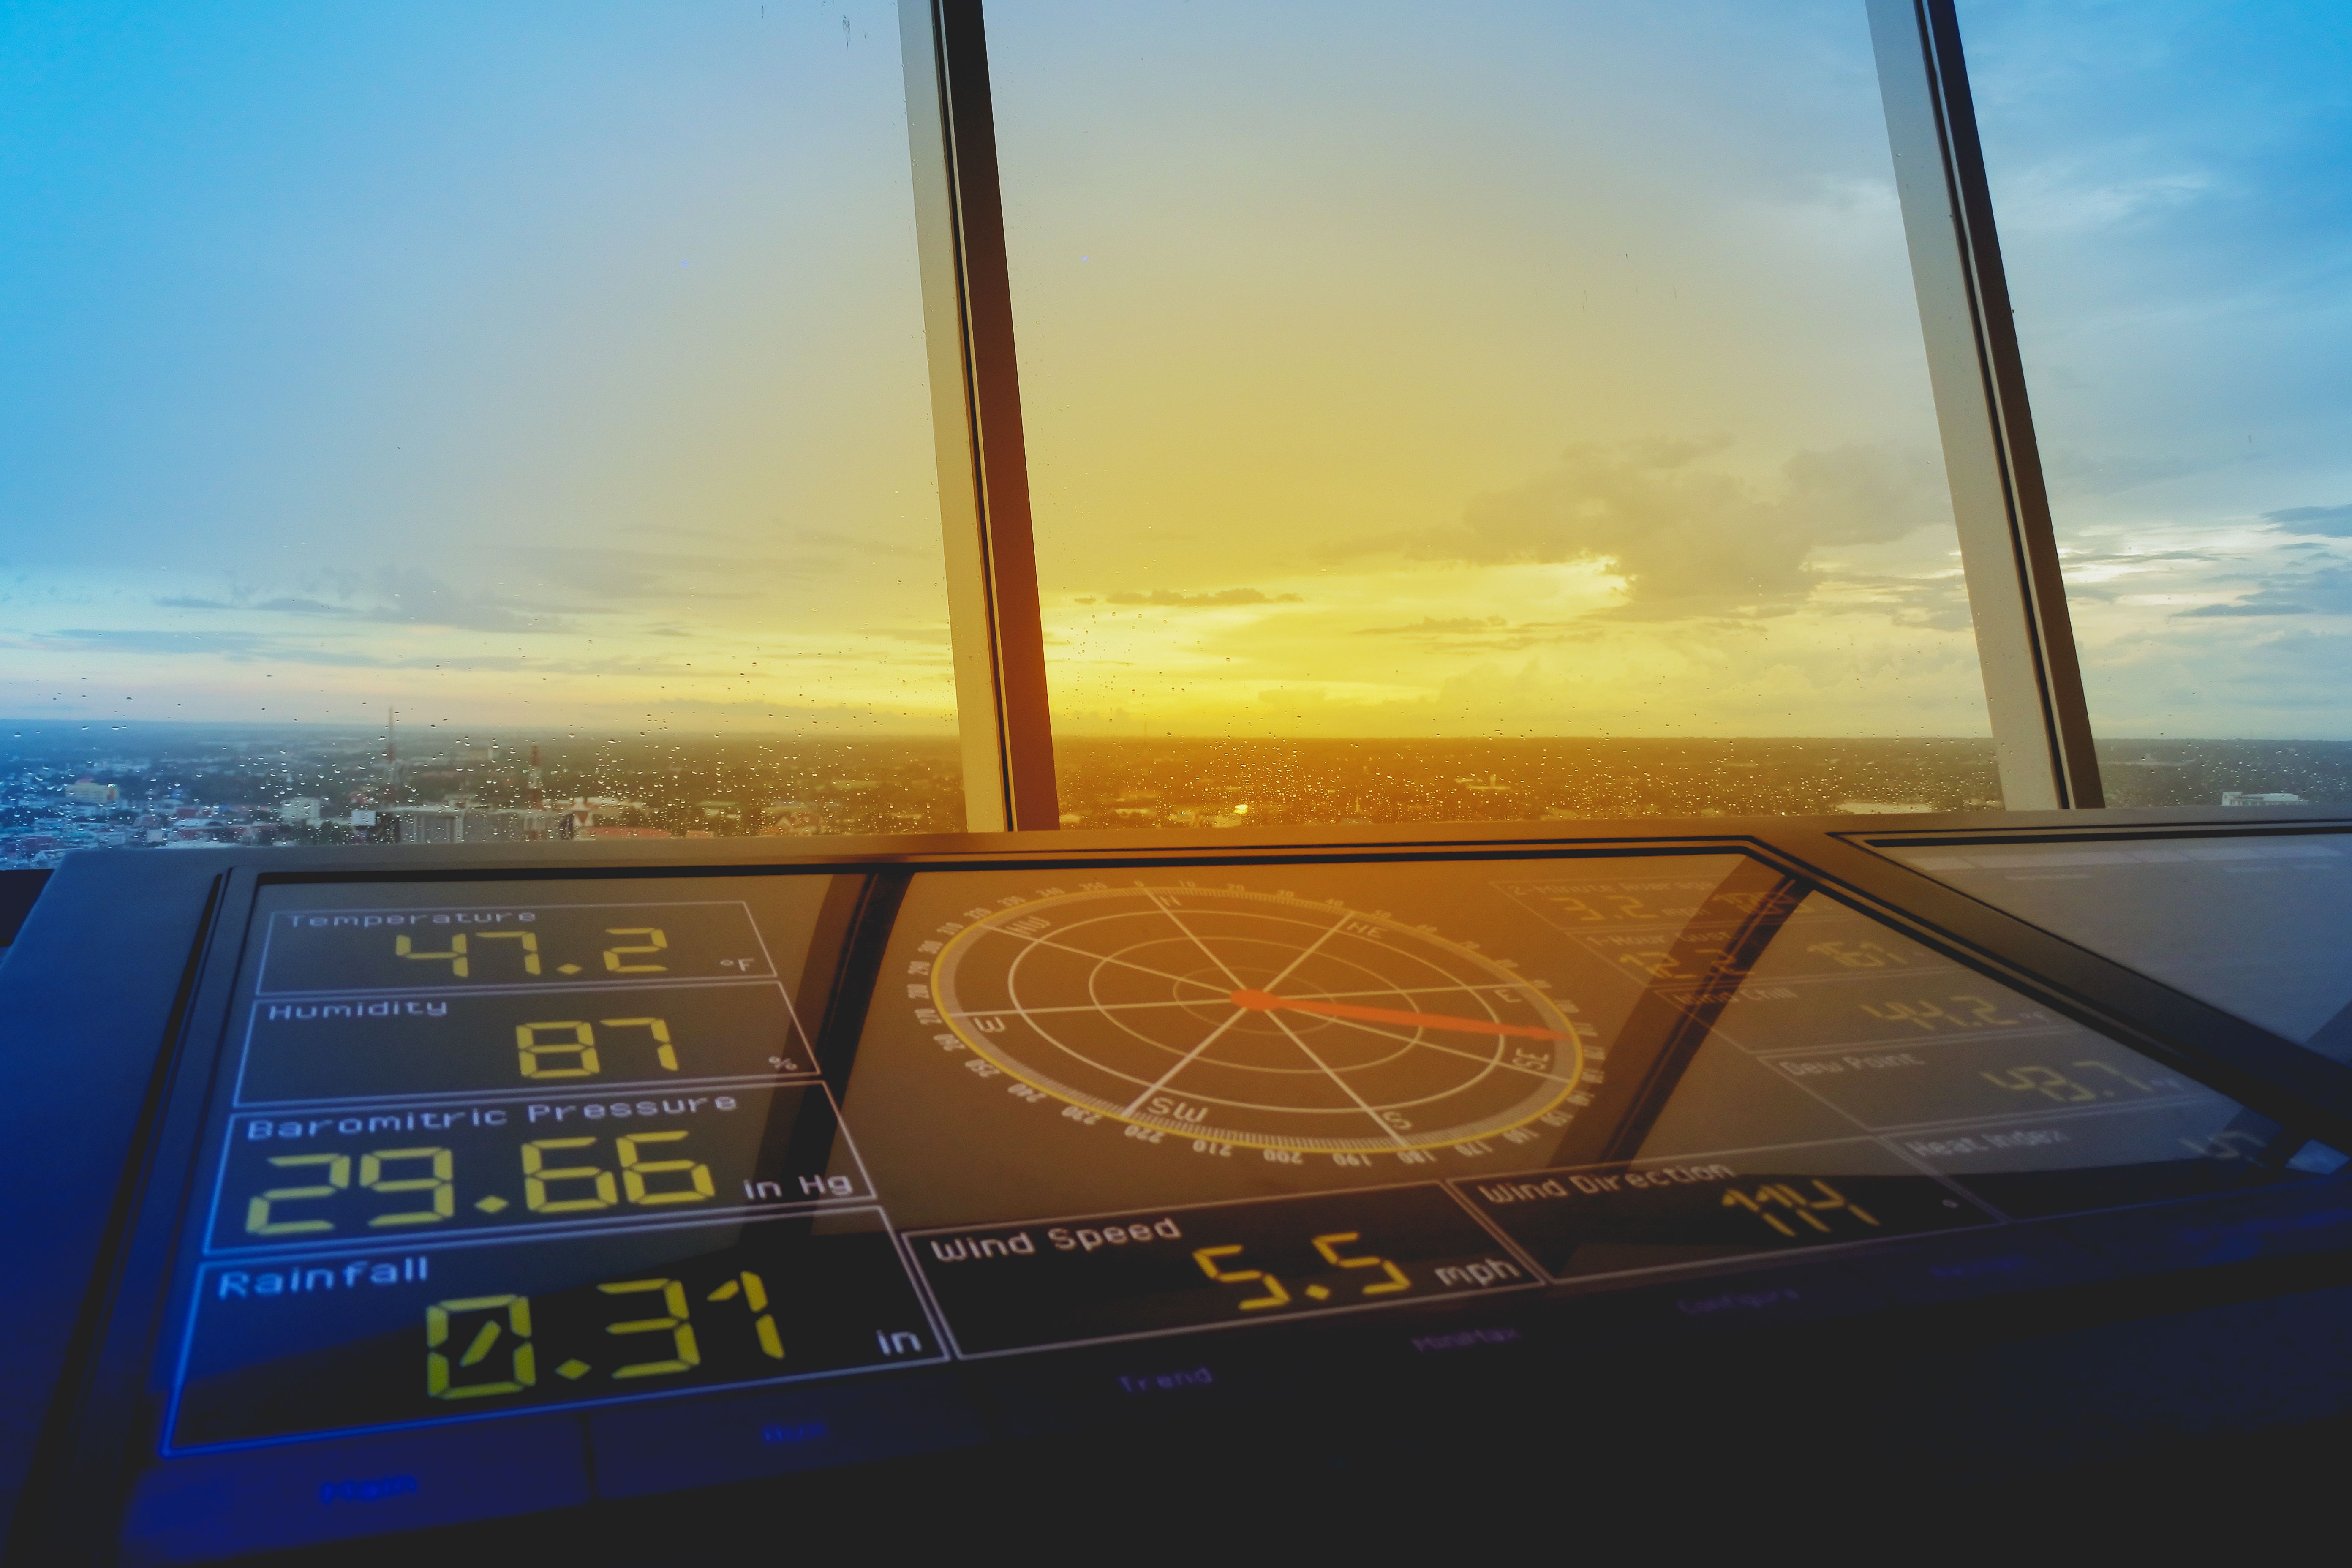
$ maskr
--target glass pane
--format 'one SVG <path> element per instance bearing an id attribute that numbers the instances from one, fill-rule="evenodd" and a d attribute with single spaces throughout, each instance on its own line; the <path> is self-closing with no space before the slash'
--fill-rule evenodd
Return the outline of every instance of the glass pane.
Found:
<path id="1" fill-rule="evenodd" d="M 1434 11 L 1390 4 L 1001 0 L 989 7 L 990 41 L 1065 807 L 1083 822 L 1344 820 L 1999 804 L 1869 37 L 1861 8 L 1841 0 L 1759 7 L 1724 0 L 1561 5 L 1490 0 Z"/>
<path id="2" fill-rule="evenodd" d="M 1976 898 L 2336 1060 L 2352 1060 L 2352 837 L 2339 833 L 1954 846 L 1879 847 L 1882 851 Z"/>
<path id="3" fill-rule="evenodd" d="M 2132 5 L 1962 0 L 1959 7 L 1986 156 L 2111 804 L 2252 804 L 2248 797 L 2352 801 L 2352 452 L 2342 438 L 2352 410 L 2352 204 L 2344 173 L 2352 160 L 2352 12 L 2298 0 L 2254 0 L 2224 7 L 2171 0 Z"/>
<path id="4" fill-rule="evenodd" d="M 0 384 L 0 746 L 20 777 L 0 821 L 0 858 L 37 865 L 79 844 L 459 839 L 961 825 L 896 14 L 886 2 L 761 6 L 666 3 L 229 8 L 10 6 L 0 32 L 0 325 L 10 369 Z"/>

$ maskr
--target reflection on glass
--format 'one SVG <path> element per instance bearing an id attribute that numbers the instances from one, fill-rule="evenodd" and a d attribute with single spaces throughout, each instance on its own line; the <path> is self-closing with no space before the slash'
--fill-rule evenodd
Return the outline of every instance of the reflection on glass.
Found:
<path id="1" fill-rule="evenodd" d="M 0 863 L 43 865 L 71 847 L 365 839 L 471 843 L 571 836 L 923 828 L 961 822 L 896 14 L 883 0 L 765 7 L 696 4 L 323 8 L 290 20 L 243 11 L 14 6 L 0 23 L 0 245 L 11 258 L 0 292 L 12 372 L 0 385 L 0 528 L 12 589 L 0 614 L 0 771 L 9 774 Z"/>
<path id="2" fill-rule="evenodd" d="M 1347 1229 L 1405 1276 L 1397 1299 L 1478 1278 L 1478 1289 L 1558 1279 L 1736 1261 L 2260 1184 L 2272 1132 L 2228 1100 L 1764 865 L 1737 855 L 1215 869 L 1213 875 L 1121 874 L 1088 884 L 1013 871 L 918 876 L 900 910 L 845 1105 L 881 1202 L 920 1239 L 914 1254 L 949 1313 L 992 1349 L 1072 1337 L 1369 1306 L 1360 1288 L 1377 1277 L 1313 1255 L 1312 1237 Z M 1383 1219 L 1370 1194 L 1441 1182 L 1523 1247 L 1522 1273 L 1464 1274 L 1476 1258 L 1437 1210 Z M 1120 1237 L 1029 1268 L 984 1267 L 1049 1216 Z M 1202 1274 L 1161 1221 L 1184 1237 L 1244 1249 Z M 1221 1289 L 1226 1268 L 1269 1271 L 1284 1287 Z"/>
<path id="3" fill-rule="evenodd" d="M 2341 369 L 2351 351 L 2352 206 L 2345 198 L 2352 111 L 2341 88 L 2352 62 L 2352 27 L 2342 6 L 2267 0 L 2216 7 L 2183 0 L 2097 6 L 2033 0 L 1959 0 L 1972 83 L 2092 709 L 2112 804 L 2239 804 L 2250 797 L 2352 798 L 2352 686 L 2345 677 L 2352 644 L 2352 463 L 2342 437 L 2352 399 Z"/>
<path id="4" fill-rule="evenodd" d="M 1065 799 L 1087 824 L 1239 820 L 1238 805 L 1317 821 L 1492 815 L 1503 791 L 1518 816 L 1934 802 L 1995 804 L 1980 694 L 1865 21 L 1852 5 L 1475 4 L 1437 12 L 1393 5 L 1079 4 L 1008 0 L 989 8 L 991 52 Z M 1874 782 L 1862 762 L 1691 737 L 1969 737 L 1938 755 L 1906 752 Z M 1127 779 L 1112 739 L 1197 737 L 1175 788 Z M 1330 741 L 1373 736 L 1377 763 Z M 1286 788 L 1286 769 L 1338 786 Z"/>
<path id="5" fill-rule="evenodd" d="M 2018 917 L 2339 1061 L 2352 1061 L 2352 837 L 2326 834 L 2198 839 L 2190 837 L 1921 847 L 1881 846 L 1883 853 Z"/>

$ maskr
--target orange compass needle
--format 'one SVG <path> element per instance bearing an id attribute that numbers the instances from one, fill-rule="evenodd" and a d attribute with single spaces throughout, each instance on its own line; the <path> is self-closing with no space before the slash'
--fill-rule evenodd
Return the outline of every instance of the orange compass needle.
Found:
<path id="1" fill-rule="evenodd" d="M 1255 1011 L 1286 1010 L 1343 1019 L 1460 1033 L 1558 1040 L 1572 1039 L 1571 1034 L 1529 1026 L 1420 1013 L 1337 1002 L 1285 999 L 1265 991 L 1244 990 L 1231 993 L 1229 999 L 1236 1006 Z"/>

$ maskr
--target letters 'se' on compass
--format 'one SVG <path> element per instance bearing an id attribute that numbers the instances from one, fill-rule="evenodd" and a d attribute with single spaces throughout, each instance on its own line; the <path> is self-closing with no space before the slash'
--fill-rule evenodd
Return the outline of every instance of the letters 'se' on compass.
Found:
<path id="1" fill-rule="evenodd" d="M 941 1017 L 968 1047 L 1017 1079 L 1083 1109 L 1190 1139 L 1335 1156 L 1403 1153 L 1492 1137 L 1543 1117 L 1557 1124 L 1581 1100 L 1586 1053 L 1569 1010 L 1510 968 L 1464 945 L 1391 919 L 1284 893 L 1142 885 L 1049 895 L 982 915 L 940 947 L 930 971 L 932 998 Z"/>

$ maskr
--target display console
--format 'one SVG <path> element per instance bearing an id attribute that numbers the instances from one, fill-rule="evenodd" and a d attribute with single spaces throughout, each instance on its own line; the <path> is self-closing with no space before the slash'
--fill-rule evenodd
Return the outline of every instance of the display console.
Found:
<path id="1" fill-rule="evenodd" d="M 2078 1285 L 2200 1245 L 2183 1229 L 2112 1224 L 2195 1200 L 2292 1204 L 2342 1218 L 2332 1145 L 2209 1084 L 2211 1073 L 1774 854 L 1725 846 L 925 866 L 259 879 L 215 938 L 231 984 L 214 1019 L 190 1015 L 179 1070 L 184 1165 L 148 1173 L 138 1222 L 162 1258 L 138 1387 L 112 1408 L 126 1452 L 104 1552 L 150 1563 L 665 1490 L 957 1443 L 1247 1379 L 1252 1356 L 1357 1355 L 1371 1338 L 1423 1357 L 1538 1340 L 1559 1314 L 1606 1302 L 1653 1339 Z M 1901 850 L 1920 871 L 1981 877 L 2021 851 Z"/>

